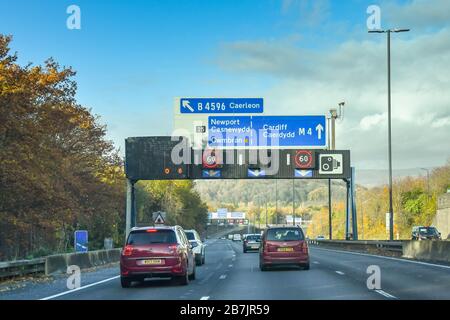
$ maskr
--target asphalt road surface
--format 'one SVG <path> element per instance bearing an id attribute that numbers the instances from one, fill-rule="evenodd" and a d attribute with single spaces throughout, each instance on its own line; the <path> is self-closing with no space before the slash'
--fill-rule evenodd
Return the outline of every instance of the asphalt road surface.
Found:
<path id="1" fill-rule="evenodd" d="M 113 299 L 124 300 L 129 299 L 150 300 L 178 299 L 195 300 L 213 300 L 217 299 L 248 300 L 256 299 L 271 300 L 283 299 L 296 300 L 323 299 L 371 299 L 450 299 L 450 267 L 398 259 L 310 247 L 311 269 L 307 271 L 299 268 L 278 268 L 263 272 L 259 270 L 258 253 L 242 253 L 242 243 L 225 240 L 212 239 L 207 241 L 206 264 L 197 268 L 197 278 L 187 286 L 176 285 L 171 280 L 159 279 L 148 280 L 142 284 L 136 283 L 129 289 L 121 289 L 117 265 L 82 274 L 80 289 L 70 290 L 66 289 L 66 277 L 62 276 L 54 280 L 40 283 L 27 284 L 19 288 L 0 292 L 0 299 L 71 299 L 82 300 Z M 381 289 L 370 289 L 366 286 L 369 275 L 366 269 L 370 266 L 378 266 L 380 271 Z"/>

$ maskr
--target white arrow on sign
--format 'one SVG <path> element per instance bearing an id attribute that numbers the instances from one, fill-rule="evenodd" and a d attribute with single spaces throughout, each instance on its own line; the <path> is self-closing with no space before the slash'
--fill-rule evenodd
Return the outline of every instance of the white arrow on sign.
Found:
<path id="1" fill-rule="evenodd" d="M 316 126 L 315 130 L 316 129 L 318 136 L 319 141 L 321 138 L 322 130 L 323 132 L 324 128 L 320 123 Z"/>
<path id="2" fill-rule="evenodd" d="M 192 112 L 194 112 L 194 109 L 190 106 L 190 102 L 187 100 L 183 100 L 182 103 L 183 108 L 187 108 L 188 109 Z"/>

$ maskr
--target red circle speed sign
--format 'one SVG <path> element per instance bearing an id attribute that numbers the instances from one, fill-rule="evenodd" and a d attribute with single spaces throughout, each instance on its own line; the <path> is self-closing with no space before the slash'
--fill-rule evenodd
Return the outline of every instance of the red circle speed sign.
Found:
<path id="1" fill-rule="evenodd" d="M 312 152 L 308 150 L 298 150 L 295 155 L 295 163 L 297 168 L 311 168 L 312 162 L 313 164 L 313 159 Z"/>
<path id="2" fill-rule="evenodd" d="M 218 157 L 218 153 L 214 152 L 216 151 L 212 149 L 208 149 L 204 151 L 202 160 L 203 166 L 204 167 L 209 169 L 213 169 L 218 167 L 219 160 Z"/>

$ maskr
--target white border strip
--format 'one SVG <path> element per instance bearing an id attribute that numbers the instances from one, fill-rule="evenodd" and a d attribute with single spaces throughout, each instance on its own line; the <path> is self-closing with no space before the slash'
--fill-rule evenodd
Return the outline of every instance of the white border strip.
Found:
<path id="1" fill-rule="evenodd" d="M 393 299 L 397 299 L 396 297 L 380 289 L 376 289 L 378 290 L 373 290 L 376 292 L 388 298 Z"/>
<path id="2" fill-rule="evenodd" d="M 72 293 L 78 291 L 94 286 L 100 284 L 116 279 L 120 277 L 120 275 L 113 277 L 100 281 L 84 286 L 74 289 L 57 294 L 47 297 L 38 300 L 49 300 L 55 298 Z"/>

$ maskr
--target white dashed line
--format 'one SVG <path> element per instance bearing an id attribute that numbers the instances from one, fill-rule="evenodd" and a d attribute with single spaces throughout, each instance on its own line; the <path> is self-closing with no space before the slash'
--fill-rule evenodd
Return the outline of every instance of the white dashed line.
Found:
<path id="1" fill-rule="evenodd" d="M 210 297 L 208 296 L 204 296 L 199 299 L 201 300 L 209 300 Z"/>
<path id="2" fill-rule="evenodd" d="M 222 280 L 226 279 L 227 275 L 226 274 L 222 274 L 219 278 L 221 280 Z"/>
<path id="3" fill-rule="evenodd" d="M 118 276 L 113 277 L 97 282 L 84 286 L 74 289 L 57 294 L 47 297 L 38 300 L 49 300 L 55 298 L 72 293 L 78 291 L 94 286 L 100 284 L 116 279 L 120 277 L 120 275 Z"/>
<path id="4" fill-rule="evenodd" d="M 341 275 L 345 275 L 345 273 L 341 271 L 334 271 L 338 274 Z"/>
<path id="5" fill-rule="evenodd" d="M 393 299 L 397 299 L 396 297 L 380 289 L 376 290 L 373 290 L 376 292 L 388 298 Z"/>
<path id="6" fill-rule="evenodd" d="M 229 268 L 232 268 L 233 266 L 233 264 L 228 265 Z"/>
<path id="7" fill-rule="evenodd" d="M 312 262 L 315 264 L 321 264 L 317 261 Z"/>

